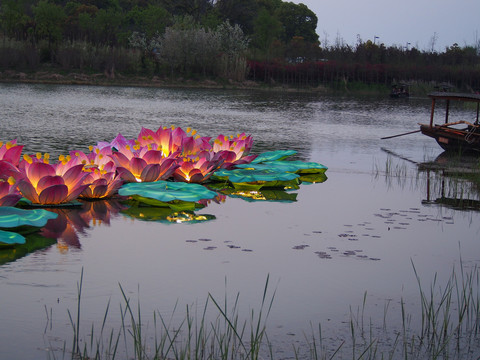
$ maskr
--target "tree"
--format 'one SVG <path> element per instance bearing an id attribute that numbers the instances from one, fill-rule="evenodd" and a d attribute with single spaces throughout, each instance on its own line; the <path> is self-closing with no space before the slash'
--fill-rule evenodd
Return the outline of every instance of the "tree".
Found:
<path id="1" fill-rule="evenodd" d="M 253 46 L 264 52 L 267 59 L 269 56 L 269 50 L 274 40 L 280 38 L 282 31 L 282 25 L 278 19 L 272 15 L 264 8 L 262 8 L 255 19 L 254 23 Z"/>
<path id="2" fill-rule="evenodd" d="M 55 43 L 61 41 L 63 34 L 63 27 L 65 23 L 66 16 L 62 7 L 51 3 L 46 0 L 41 0 L 38 5 L 33 7 L 36 35 L 40 38 L 45 38 L 48 40 L 49 48 Z"/>
<path id="3" fill-rule="evenodd" d="M 258 9 L 258 4 L 256 0 L 217 0 L 216 6 L 221 16 L 224 21 L 228 21 L 232 24 L 238 24 L 241 28 L 244 33 L 248 35 L 253 34 L 253 23 L 257 13 Z"/>
<path id="4" fill-rule="evenodd" d="M 284 2 L 277 11 L 277 16 L 284 28 L 283 40 L 287 43 L 293 38 L 298 36 L 302 37 L 305 41 L 313 43 L 317 42 L 319 38 L 316 33 L 316 29 L 318 20 L 314 12 L 309 9 L 305 4 L 297 4 L 290 2 Z"/>
<path id="5" fill-rule="evenodd" d="M 128 15 L 132 20 L 135 31 L 137 31 L 145 34 L 148 40 L 149 39 L 156 35 L 164 33 L 165 29 L 172 21 L 170 13 L 166 9 L 161 6 L 157 5 L 151 5 L 151 4 L 147 7 L 142 9 L 137 7 L 130 11 Z"/>

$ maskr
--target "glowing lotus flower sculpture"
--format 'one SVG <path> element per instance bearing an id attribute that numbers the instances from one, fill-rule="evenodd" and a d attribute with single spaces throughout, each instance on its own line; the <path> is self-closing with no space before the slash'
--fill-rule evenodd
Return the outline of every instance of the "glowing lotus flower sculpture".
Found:
<path id="1" fill-rule="evenodd" d="M 202 151 L 211 149 L 210 138 L 197 136 L 195 138 L 196 131 L 189 128 L 185 131 L 179 127 L 165 128 L 160 127 L 157 131 L 149 130 L 151 129 L 142 128 L 137 139 L 137 143 L 141 146 L 152 146 L 161 151 L 163 156 L 167 157 L 173 154 L 177 153 L 181 156 L 187 156 L 194 155 Z"/>
<path id="2" fill-rule="evenodd" d="M 204 182 L 210 178 L 213 174 L 215 170 L 219 168 L 223 162 L 223 159 L 216 158 L 209 160 L 210 156 L 210 152 L 204 152 L 199 156 L 195 158 L 183 158 L 180 163 L 179 167 L 175 171 L 173 176 L 176 181 L 179 181 L 191 183 L 200 183 Z"/>
<path id="3" fill-rule="evenodd" d="M 141 146 L 135 143 L 132 146 L 132 141 L 125 140 L 120 134 L 112 143 L 118 151 L 114 151 L 110 156 L 113 160 L 117 168 L 117 171 L 122 179 L 127 182 L 151 182 L 168 179 L 172 176 L 175 170 L 180 165 L 177 165 L 177 157 L 178 153 L 172 153 L 169 157 L 164 157 L 162 151 L 156 150 L 156 146 Z"/>
<path id="4" fill-rule="evenodd" d="M 48 158 L 43 161 L 37 157 L 36 159 L 24 154 L 24 160 L 21 164 L 21 169 L 23 177 L 18 183 L 18 187 L 24 197 L 31 201 L 33 204 L 50 205 L 57 205 L 69 202 L 76 199 L 89 185 L 84 183 L 87 174 L 82 171 L 84 164 L 79 164 L 68 167 L 61 163 L 52 165 L 47 162 Z"/>
<path id="5" fill-rule="evenodd" d="M 220 153 L 224 161 L 222 168 L 229 169 L 238 164 L 244 164 L 249 163 L 255 159 L 258 155 L 247 155 L 251 149 L 253 144 L 253 139 L 244 133 L 243 133 L 234 138 L 235 137 L 228 137 L 220 134 L 213 142 L 213 152 Z"/>
<path id="6" fill-rule="evenodd" d="M 59 160 L 64 164 L 67 164 L 72 161 L 84 165 L 83 170 L 87 175 L 84 180 L 84 184 L 88 184 L 88 186 L 80 195 L 81 198 L 90 199 L 103 199 L 111 197 L 116 194 L 123 183 L 123 181 L 117 173 L 115 164 L 111 157 L 112 152 L 110 147 L 105 147 L 101 149 L 97 147 L 95 148 L 91 148 L 91 152 L 87 155 L 81 151 L 72 151 L 69 156 L 65 158 L 61 156 Z"/>

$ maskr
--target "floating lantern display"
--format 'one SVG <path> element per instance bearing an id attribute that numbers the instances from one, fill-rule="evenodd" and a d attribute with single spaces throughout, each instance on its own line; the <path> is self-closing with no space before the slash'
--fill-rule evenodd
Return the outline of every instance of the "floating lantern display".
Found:
<path id="1" fill-rule="evenodd" d="M 42 227 L 50 219 L 54 219 L 58 215 L 43 209 L 23 210 L 12 206 L 31 207 L 65 207 L 83 204 L 77 200 L 90 201 L 115 197 L 122 203 L 121 212 L 126 215 L 145 220 L 175 223 L 208 221 L 214 219 L 214 215 L 194 214 L 195 210 L 203 208 L 210 202 L 223 202 L 226 196 L 239 197 L 248 201 L 274 201 L 291 202 L 296 201 L 296 194 L 289 190 L 297 189 L 302 182 L 312 183 L 325 181 L 327 167 L 319 163 L 284 160 L 297 153 L 293 150 L 282 150 L 270 151 L 259 154 L 250 154 L 253 143 L 252 137 L 243 133 L 233 136 L 219 135 L 215 138 L 198 136 L 193 129 L 159 127 L 156 131 L 142 128 L 136 139 L 127 139 L 119 133 L 111 142 L 100 142 L 89 148 L 90 154 L 75 149 L 66 156 L 60 155 L 57 161 L 52 163 L 49 154 L 21 155 L 23 147 L 14 140 L 4 143 L 0 141 L 0 244 L 20 244 L 26 240 L 21 234 L 1 228 L 15 229 L 23 225 Z M 60 233 L 60 225 L 52 223 L 50 229 L 45 228 L 45 234 Z"/>

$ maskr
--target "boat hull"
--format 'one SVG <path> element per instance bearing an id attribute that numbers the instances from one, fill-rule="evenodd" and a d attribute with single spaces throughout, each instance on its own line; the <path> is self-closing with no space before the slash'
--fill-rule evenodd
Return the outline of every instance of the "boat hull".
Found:
<path id="1" fill-rule="evenodd" d="M 475 132 L 471 132 L 468 128 L 463 130 L 450 128 L 443 126 L 436 125 L 432 126 L 428 125 L 420 125 L 421 133 L 435 139 L 436 141 L 444 150 L 454 152 L 471 152 L 480 153 L 480 133 Z"/>

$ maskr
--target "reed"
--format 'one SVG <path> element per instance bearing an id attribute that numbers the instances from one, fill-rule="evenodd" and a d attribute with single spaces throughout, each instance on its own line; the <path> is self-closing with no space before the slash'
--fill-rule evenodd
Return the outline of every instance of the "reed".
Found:
<path id="1" fill-rule="evenodd" d="M 202 307 L 186 306 L 185 316 L 175 321 L 176 305 L 170 318 L 164 317 L 158 310 L 153 312 L 153 329 L 143 321 L 140 301 L 132 302 L 121 285 L 119 284 L 123 302 L 120 306 L 120 329 L 107 331 L 107 322 L 110 306 L 109 301 L 98 331 L 92 323 L 85 339 L 81 334 L 81 304 L 83 280 L 83 269 L 77 286 L 77 314 L 68 313 L 73 333 L 73 343 L 67 352 L 66 341 L 60 358 L 111 360 L 115 359 L 192 360 L 243 360 L 276 359 L 275 343 L 270 341 L 267 334 L 267 322 L 277 291 L 269 292 L 269 277 L 267 277 L 258 311 L 251 310 L 244 321 L 240 316 L 239 293 L 230 304 L 226 293 L 222 304 L 210 294 Z M 321 324 L 316 327 L 311 325 L 310 334 L 304 334 L 304 342 L 292 344 L 293 357 L 297 360 L 369 359 L 440 359 L 467 360 L 480 353 L 480 270 L 476 265 L 467 269 L 461 258 L 460 265 L 453 270 L 446 283 L 440 286 L 437 274 L 428 288 L 423 287 L 420 275 L 412 261 L 413 270 L 419 288 L 419 307 L 416 312 L 408 313 L 404 298 L 400 299 L 400 323 L 389 324 L 387 319 L 391 301 L 386 302 L 380 324 L 368 317 L 367 291 L 363 295 L 361 304 L 354 312 L 351 307 L 348 328 L 343 333 L 350 336 L 335 338 L 324 336 Z M 211 309 L 216 313 L 211 321 Z M 56 359 L 55 352 L 51 351 L 52 357 Z"/>

